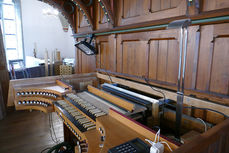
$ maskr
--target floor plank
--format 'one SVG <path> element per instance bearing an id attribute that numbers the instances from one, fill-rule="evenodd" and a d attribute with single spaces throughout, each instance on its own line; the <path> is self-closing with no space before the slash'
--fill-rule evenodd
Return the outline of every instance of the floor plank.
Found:
<path id="1" fill-rule="evenodd" d="M 10 110 L 7 114 L 6 118 L 0 121 L 0 153 L 39 153 L 44 149 L 51 146 L 55 145 L 51 138 L 50 130 L 49 125 L 49 115 L 38 111 L 31 111 L 33 112 L 25 111 L 15 111 Z M 54 129 L 57 137 L 60 141 L 61 143 L 63 140 L 63 124 L 59 119 L 55 113 L 53 113 L 52 112 Z"/>

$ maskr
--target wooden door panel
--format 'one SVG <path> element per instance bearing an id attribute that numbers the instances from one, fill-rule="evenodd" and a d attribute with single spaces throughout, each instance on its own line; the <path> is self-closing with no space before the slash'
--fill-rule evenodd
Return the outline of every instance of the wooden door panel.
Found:
<path id="1" fill-rule="evenodd" d="M 212 54 L 213 48 L 212 50 L 213 43 L 212 45 L 213 37 L 213 30 L 214 26 L 212 25 L 208 25 L 210 26 L 205 26 L 201 27 L 201 33 L 200 48 L 199 53 L 198 68 L 198 72 L 196 85 L 196 89 L 204 91 L 208 91 L 209 87 L 210 74 L 211 68 L 211 64 Z"/>
<path id="2" fill-rule="evenodd" d="M 109 53 L 108 46 L 108 42 L 100 42 L 100 56 L 101 54 L 100 61 L 101 65 L 100 66 L 101 69 L 105 69 L 108 70 L 109 68 Z"/>
<path id="3" fill-rule="evenodd" d="M 200 31 L 199 33 L 200 27 L 198 26 L 192 26 L 190 27 L 189 28 L 188 39 L 187 54 L 186 63 L 185 80 L 185 88 L 188 89 L 195 89 L 196 87 L 196 81 L 197 69 L 198 63 L 199 47 L 200 35 Z"/>
<path id="4" fill-rule="evenodd" d="M 159 43 L 158 54 L 157 71 L 157 80 L 162 81 L 166 81 L 167 68 L 168 48 L 168 40 L 160 40 Z"/>
<path id="5" fill-rule="evenodd" d="M 82 57 L 81 55 L 82 60 L 81 58 L 82 64 L 82 66 L 81 71 L 82 69 L 81 73 L 87 73 L 94 72 L 96 68 L 96 60 L 95 56 L 88 56 L 83 53 L 81 53 Z"/>
<path id="6" fill-rule="evenodd" d="M 225 95 L 229 95 L 228 91 L 229 73 L 229 56 L 228 58 L 229 50 L 229 31 L 225 28 L 229 26 L 228 22 L 224 24 L 222 24 L 203 26 L 201 28 L 201 34 L 200 47 L 198 63 L 198 72 L 196 85 L 196 89 L 199 90 L 206 92 L 216 93 Z"/>
<path id="7" fill-rule="evenodd" d="M 228 8 L 229 6 L 229 1 L 227 0 L 204 0 L 203 3 L 203 11 L 209 11 L 219 9 Z"/>
<path id="8" fill-rule="evenodd" d="M 119 0 L 119 4 L 122 6 L 118 6 L 117 11 L 123 13 L 119 13 L 117 17 L 119 19 L 118 21 L 118 25 L 125 25 L 143 22 L 148 21 L 163 19 L 173 17 L 185 15 L 186 11 L 186 1 L 184 0 Z"/>
<path id="9" fill-rule="evenodd" d="M 161 0 L 161 9 L 159 10 L 163 10 L 168 9 L 171 7 L 171 0 Z"/>
<path id="10" fill-rule="evenodd" d="M 215 39 L 214 49 L 211 74 L 210 91 L 213 92 L 224 94 L 228 95 L 229 93 L 229 53 L 229 37 L 225 38 L 219 38 Z"/>
<path id="11" fill-rule="evenodd" d="M 152 40 L 149 45 L 150 45 L 149 61 L 149 78 L 155 80 L 157 80 L 157 69 L 158 65 L 157 67 L 158 56 L 159 40 Z"/>
<path id="12" fill-rule="evenodd" d="M 116 71 L 116 40 L 114 35 L 109 35 L 111 36 L 105 36 L 97 37 L 96 41 L 97 41 L 98 46 L 98 50 L 99 52 L 97 56 L 97 68 L 108 70 L 114 72 Z"/>
<path id="13" fill-rule="evenodd" d="M 160 1 L 162 0 L 151 0 L 151 10 L 150 8 L 151 12 L 153 12 L 160 11 L 161 5 Z"/>
<path id="14" fill-rule="evenodd" d="M 156 80 L 170 83 L 175 84 L 177 83 L 178 70 L 179 54 L 179 50 L 178 45 L 179 47 L 178 41 L 174 39 L 168 39 L 170 40 L 164 39 L 166 40 L 154 40 L 150 42 L 149 65 L 149 78 L 153 80 Z"/>
<path id="15" fill-rule="evenodd" d="M 149 0 L 123 0 L 123 4 L 122 2 L 123 8 L 123 18 L 129 18 L 139 16 L 147 12 L 148 12 Z"/>
<path id="16" fill-rule="evenodd" d="M 123 42 L 123 55 L 122 59 L 123 63 L 123 69 L 122 67 L 123 73 L 124 73 L 137 76 L 147 76 L 148 68 L 148 57 L 147 42 L 141 41 L 126 41 L 128 42 Z"/>
<path id="17" fill-rule="evenodd" d="M 166 80 L 169 84 L 170 83 L 176 84 L 177 82 L 178 73 L 179 59 L 179 42 L 176 40 L 169 40 L 168 43 L 168 50 L 167 65 Z"/>

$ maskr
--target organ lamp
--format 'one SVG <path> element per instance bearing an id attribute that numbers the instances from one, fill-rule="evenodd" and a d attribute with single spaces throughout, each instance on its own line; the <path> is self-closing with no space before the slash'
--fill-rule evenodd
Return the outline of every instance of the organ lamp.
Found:
<path id="1" fill-rule="evenodd" d="M 94 38 L 94 35 L 92 35 L 90 36 L 90 40 L 91 41 L 87 42 L 87 38 L 82 41 L 80 41 L 75 44 L 75 48 L 76 47 L 81 51 L 85 53 L 87 55 L 93 55 L 97 54 L 97 50 L 96 49 L 92 43 L 92 39 Z"/>

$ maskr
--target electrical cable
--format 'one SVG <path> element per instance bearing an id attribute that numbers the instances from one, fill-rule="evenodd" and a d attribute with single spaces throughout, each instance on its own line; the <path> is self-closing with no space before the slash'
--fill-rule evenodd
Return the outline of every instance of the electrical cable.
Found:
<path id="1" fill-rule="evenodd" d="M 56 132 L 55 132 L 53 123 L 52 112 L 51 115 L 51 122 L 52 128 L 55 138 L 58 144 L 60 140 L 58 140 L 56 136 Z"/>
<path id="2" fill-rule="evenodd" d="M 207 130 L 207 126 L 205 122 L 200 118 L 195 118 L 199 120 L 204 124 L 205 128 L 205 133 Z"/>
<path id="3" fill-rule="evenodd" d="M 113 82 L 110 75 L 107 70 L 103 69 L 103 71 L 107 74 L 109 78 L 111 83 L 113 84 Z M 103 64 L 102 67 L 105 67 Z"/>
<path id="4" fill-rule="evenodd" d="M 105 71 L 109 77 L 111 83 L 113 84 L 113 82 L 111 78 L 111 77 L 107 71 Z"/>
<path id="5" fill-rule="evenodd" d="M 160 141 L 160 127 L 159 129 L 155 135 L 154 142 L 150 141 L 152 140 L 146 139 L 144 140 L 148 142 L 149 142 L 155 150 L 157 150 L 158 153 L 159 151 L 159 149 L 152 144 L 154 144 L 159 143 L 157 142 L 163 143 L 167 145 L 170 151 L 173 151 L 167 142 L 163 141 Z M 157 140 L 158 138 L 158 142 Z"/>
<path id="6" fill-rule="evenodd" d="M 167 145 L 170 151 L 173 151 L 169 145 L 166 141 L 161 141 L 161 143 L 163 143 Z"/>
<path id="7" fill-rule="evenodd" d="M 165 92 L 163 92 L 160 90 L 155 88 L 151 85 L 147 79 L 147 78 L 144 77 L 145 82 L 147 83 L 150 88 L 151 86 L 151 89 L 162 94 L 163 98 L 162 111 L 163 115 L 161 116 L 164 116 L 164 108 L 166 97 L 164 93 Z"/>
<path id="8" fill-rule="evenodd" d="M 52 118 L 52 114 L 49 114 L 49 129 L 52 141 L 57 144 L 58 142 L 59 144 L 59 141 L 56 136 L 55 130 L 54 130 Z M 54 138 L 53 136 L 54 133 Z"/>
<path id="9" fill-rule="evenodd" d="M 166 97 L 164 93 L 165 92 L 163 92 L 160 90 L 153 87 L 152 86 L 147 79 L 148 78 L 144 78 L 145 81 L 148 85 L 149 86 L 153 89 L 152 90 L 156 91 L 162 94 L 164 100 L 165 102 Z"/>

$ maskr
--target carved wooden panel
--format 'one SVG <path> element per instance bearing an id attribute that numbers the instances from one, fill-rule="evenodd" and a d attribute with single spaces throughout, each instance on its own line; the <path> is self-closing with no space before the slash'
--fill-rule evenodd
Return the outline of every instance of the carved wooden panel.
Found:
<path id="1" fill-rule="evenodd" d="M 229 37 L 226 37 L 222 38 L 216 38 L 214 44 L 214 51 L 212 61 L 212 66 L 210 84 L 210 91 L 213 92 L 224 94 L 228 95 L 229 93 L 229 53 Z"/>
<path id="2" fill-rule="evenodd" d="M 83 13 L 79 10 L 78 9 L 79 17 L 79 28 L 83 27 L 87 27 L 88 25 L 88 23 L 85 19 Z"/>
<path id="3" fill-rule="evenodd" d="M 147 76 L 148 68 L 148 55 L 147 42 L 145 41 L 124 41 L 123 44 L 123 48 L 122 52 L 123 56 L 122 59 L 123 63 L 122 68 L 122 73 L 138 76 Z"/>
<path id="4" fill-rule="evenodd" d="M 108 42 L 100 42 L 100 68 L 103 69 L 109 70 L 109 65 L 110 61 L 109 58 L 110 60 L 109 53 L 109 46 Z"/>
<path id="5" fill-rule="evenodd" d="M 97 68 L 108 70 L 114 72 L 116 71 L 116 42 L 115 35 L 112 35 L 108 36 L 98 37 L 97 42 L 99 44 L 98 47 L 99 51 L 99 55 L 97 55 L 97 60 L 99 63 L 98 65 L 97 63 Z"/>
<path id="6" fill-rule="evenodd" d="M 78 15 L 77 13 L 78 17 L 78 32 L 92 31 L 91 25 L 90 27 L 89 24 L 85 17 L 84 16 L 82 12 L 82 10 L 81 12 L 78 8 Z"/>
<path id="7" fill-rule="evenodd" d="M 96 68 L 96 60 L 95 56 L 88 56 L 86 55 L 82 52 L 78 50 L 77 51 L 77 70 L 76 68 L 77 73 L 86 73 L 95 72 Z"/>
<path id="8" fill-rule="evenodd" d="M 101 6 L 99 6 L 99 23 L 102 24 L 106 23 L 107 21 L 107 19 Z"/>
<path id="9" fill-rule="evenodd" d="M 209 11 L 219 9 L 228 8 L 229 6 L 229 1 L 227 0 L 203 0 L 203 11 Z"/>
<path id="10" fill-rule="evenodd" d="M 229 59 L 229 33 L 227 29 L 228 25 L 229 26 L 228 22 L 224 24 L 203 26 L 201 29 L 201 33 L 200 48 L 198 66 L 198 73 L 197 77 L 196 88 L 199 90 L 213 92 L 226 95 L 229 95 Z"/>
<path id="11" fill-rule="evenodd" d="M 178 63 L 179 56 L 178 43 L 179 38 L 178 35 L 179 31 L 175 30 L 162 30 L 160 31 L 144 32 L 132 34 L 126 34 L 118 35 L 117 40 L 117 72 L 134 76 L 142 77 L 146 77 L 152 80 L 169 83 L 176 84 L 177 77 Z"/>
<path id="12" fill-rule="evenodd" d="M 144 14 L 148 12 L 149 10 L 149 8 L 150 0 L 123 0 L 123 18 L 127 18 L 139 16 Z"/>
<path id="13" fill-rule="evenodd" d="M 174 39 L 167 40 L 165 39 L 163 40 L 154 40 L 150 41 L 150 45 L 149 68 L 149 78 L 154 80 L 165 81 L 169 83 L 174 83 L 175 85 L 177 81 L 178 69 L 178 62 L 179 56 L 178 41 Z"/>
<path id="14" fill-rule="evenodd" d="M 167 18 L 179 16 L 187 14 L 186 13 L 186 1 L 184 0 L 118 0 L 117 16 L 118 20 L 118 25 L 125 25 L 147 21 L 157 20 Z"/>

